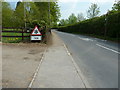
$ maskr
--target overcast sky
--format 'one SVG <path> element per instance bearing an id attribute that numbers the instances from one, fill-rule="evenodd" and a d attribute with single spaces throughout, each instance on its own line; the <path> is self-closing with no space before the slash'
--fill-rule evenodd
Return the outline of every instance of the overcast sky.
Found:
<path id="1" fill-rule="evenodd" d="M 61 14 L 61 18 L 59 19 L 67 19 L 71 13 L 73 13 L 77 16 L 78 13 L 83 13 L 83 14 L 86 18 L 86 12 L 90 6 L 92 2 L 93 3 L 97 3 L 100 8 L 100 15 L 101 15 L 105 14 L 109 9 L 110 11 L 112 7 L 115 2 L 115 0 L 59 0 L 58 5 L 59 3 Z M 5 1 L 14 2 L 14 3 L 11 3 L 12 8 L 15 8 L 15 4 L 17 4 L 15 2 L 19 1 L 17 0 L 7 0 Z"/>

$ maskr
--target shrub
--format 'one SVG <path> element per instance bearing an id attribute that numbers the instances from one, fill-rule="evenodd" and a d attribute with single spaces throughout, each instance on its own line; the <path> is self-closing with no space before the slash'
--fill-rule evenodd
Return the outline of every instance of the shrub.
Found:
<path id="1" fill-rule="evenodd" d="M 93 19 L 88 19 L 84 21 L 71 25 L 58 27 L 59 32 L 60 31 L 72 33 L 76 33 L 87 34 L 91 34 L 100 36 L 104 36 L 105 34 L 105 29 L 106 31 L 106 37 L 114 38 L 118 38 L 118 35 L 120 35 L 120 11 L 116 12 L 115 12 L 108 14 L 110 15 L 105 16 L 107 15 L 101 15 L 103 16 L 92 18 Z M 107 20 L 104 19 L 106 18 Z"/>

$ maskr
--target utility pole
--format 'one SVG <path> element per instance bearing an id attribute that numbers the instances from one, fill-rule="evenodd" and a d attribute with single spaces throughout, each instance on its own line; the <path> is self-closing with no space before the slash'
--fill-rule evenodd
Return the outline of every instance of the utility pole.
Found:
<path id="1" fill-rule="evenodd" d="M 107 13 L 105 16 L 105 28 L 104 37 L 106 40 L 106 36 L 107 26 Z"/>
<path id="2" fill-rule="evenodd" d="M 49 27 L 51 27 L 51 23 L 50 14 L 50 0 L 49 0 L 48 5 L 48 10 L 49 8 L 48 12 L 49 22 Z"/>
<path id="3" fill-rule="evenodd" d="M 107 32 L 107 23 L 108 21 L 109 9 L 107 13 L 105 16 L 105 28 L 104 37 L 106 40 Z"/>
<path id="4" fill-rule="evenodd" d="M 26 27 L 26 2 L 24 2 L 24 13 L 25 25 L 25 29 Z"/>

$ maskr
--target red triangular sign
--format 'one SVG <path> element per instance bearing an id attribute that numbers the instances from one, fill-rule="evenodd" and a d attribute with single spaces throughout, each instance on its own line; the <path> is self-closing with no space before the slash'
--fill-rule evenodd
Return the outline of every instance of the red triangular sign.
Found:
<path id="1" fill-rule="evenodd" d="M 35 36 L 39 35 L 42 35 L 40 31 L 36 25 L 31 34 L 32 35 L 37 35 Z"/>

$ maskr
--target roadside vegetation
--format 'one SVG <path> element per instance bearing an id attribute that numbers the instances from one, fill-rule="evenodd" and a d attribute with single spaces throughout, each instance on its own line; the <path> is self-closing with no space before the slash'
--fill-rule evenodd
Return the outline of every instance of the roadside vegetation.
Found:
<path id="1" fill-rule="evenodd" d="M 34 28 L 36 24 L 37 25 L 41 28 L 46 27 L 44 30 L 45 35 L 48 31 L 50 27 L 55 26 L 56 26 L 60 16 L 60 10 L 57 2 L 20 2 L 22 1 L 17 2 L 17 4 L 15 9 L 12 9 L 9 3 L 4 1 L 3 3 L 2 1 L 2 24 L 3 30 L 7 30 L 9 31 L 14 30 L 12 31 L 16 30 L 20 31 L 19 30 L 15 28 L 24 28 L 25 31 L 27 27 L 28 28 Z M 17 42 L 21 41 L 21 38 L 18 37 L 18 39 L 11 37 L 12 38 L 4 37 L 2 38 L 2 42 L 12 41 L 13 42 Z M 18 35 L 18 36 L 22 34 L 20 33 L 14 33 L 6 32 L 2 32 L 2 35 L 14 35 L 12 36 Z M 11 28 L 12 28 L 12 27 L 16 29 L 10 29 L 9 28 L 9 26 Z M 3 29 L 7 27 L 8 29 L 7 29 Z"/>
<path id="2" fill-rule="evenodd" d="M 89 8 L 87 12 L 87 15 L 88 19 L 82 20 L 77 22 L 78 21 L 75 21 L 77 19 L 71 20 L 76 22 L 73 22 L 75 23 L 66 23 L 68 24 L 64 23 L 67 21 L 63 20 L 59 23 L 59 27 L 57 27 L 59 31 L 67 32 L 69 33 L 73 33 L 87 35 L 100 38 L 108 40 L 116 41 L 120 40 L 119 36 L 120 34 L 120 27 L 119 29 L 120 23 L 120 1 L 119 1 L 117 2 L 113 5 L 112 10 L 107 12 L 107 14 L 99 16 L 100 10 L 99 12 L 99 8 L 96 4 L 92 4 Z M 68 20 L 69 22 L 69 19 Z"/>

